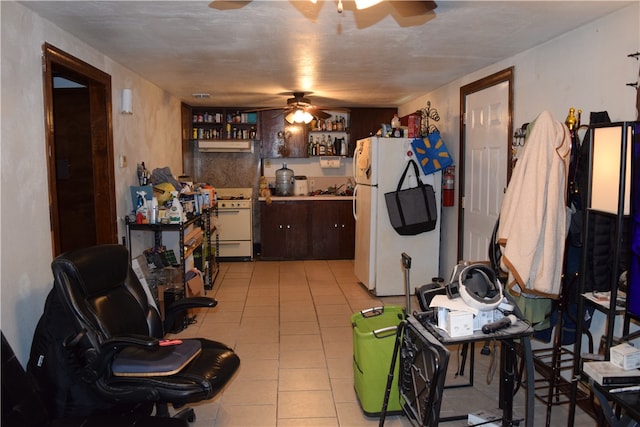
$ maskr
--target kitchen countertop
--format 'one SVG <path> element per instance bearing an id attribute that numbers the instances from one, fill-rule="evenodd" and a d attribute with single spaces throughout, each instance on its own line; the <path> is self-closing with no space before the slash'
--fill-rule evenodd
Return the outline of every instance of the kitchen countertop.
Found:
<path id="1" fill-rule="evenodd" d="M 271 196 L 271 201 L 316 201 L 333 200 L 331 201 L 339 200 L 352 201 L 354 196 L 344 196 L 322 195 L 316 196 Z M 259 197 L 258 201 L 266 201 L 266 197 Z"/>

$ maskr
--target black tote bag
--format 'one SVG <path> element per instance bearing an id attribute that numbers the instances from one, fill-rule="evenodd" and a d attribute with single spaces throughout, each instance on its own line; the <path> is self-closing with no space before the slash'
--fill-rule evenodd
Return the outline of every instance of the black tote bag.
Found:
<path id="1" fill-rule="evenodd" d="M 420 173 L 417 165 L 413 159 L 409 161 L 399 181 L 396 191 L 385 193 L 385 200 L 391 224 L 398 234 L 403 235 L 415 235 L 433 230 L 435 228 L 437 220 L 437 211 L 435 195 L 433 186 L 423 183 L 420 178 Z M 408 171 L 411 166 L 413 166 L 418 183 L 417 187 L 410 188 L 402 190 L 402 186 Z"/>

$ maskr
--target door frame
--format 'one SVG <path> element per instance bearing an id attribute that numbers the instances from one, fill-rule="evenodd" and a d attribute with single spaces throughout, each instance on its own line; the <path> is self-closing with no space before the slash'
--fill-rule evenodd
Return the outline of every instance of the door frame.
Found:
<path id="1" fill-rule="evenodd" d="M 111 79 L 110 75 L 75 57 L 47 43 L 43 43 L 43 77 L 45 128 L 45 138 L 47 158 L 47 170 L 49 193 L 51 236 L 53 255 L 57 257 L 61 253 L 59 208 L 56 179 L 56 149 L 54 129 L 54 101 L 53 86 L 54 68 L 64 68 L 68 75 L 76 77 L 89 87 L 92 155 L 93 160 L 96 243 L 117 243 L 117 222 L 115 192 L 114 159 L 113 151 Z"/>
<path id="2" fill-rule="evenodd" d="M 506 144 L 507 153 L 510 154 L 511 146 L 511 135 L 513 135 L 513 81 L 514 67 L 512 66 L 488 76 L 463 86 L 460 89 L 460 103 L 459 126 L 460 130 L 459 151 L 459 175 L 458 208 L 458 236 L 457 259 L 462 259 L 464 242 L 464 219 L 463 200 L 464 196 L 463 191 L 465 187 L 465 163 L 466 113 L 466 97 L 474 93 L 504 82 L 508 82 L 508 130 Z M 512 171 L 511 156 L 507 154 L 506 158 L 507 164 L 507 184 L 509 183 Z"/>

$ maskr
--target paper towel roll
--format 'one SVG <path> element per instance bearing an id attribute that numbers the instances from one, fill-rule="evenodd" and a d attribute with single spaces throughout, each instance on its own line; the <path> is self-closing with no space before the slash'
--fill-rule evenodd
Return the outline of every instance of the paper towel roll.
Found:
<path id="1" fill-rule="evenodd" d="M 320 157 L 320 167 L 323 168 L 340 168 L 341 164 L 341 157 L 340 157 L 334 156 L 336 157 Z"/>

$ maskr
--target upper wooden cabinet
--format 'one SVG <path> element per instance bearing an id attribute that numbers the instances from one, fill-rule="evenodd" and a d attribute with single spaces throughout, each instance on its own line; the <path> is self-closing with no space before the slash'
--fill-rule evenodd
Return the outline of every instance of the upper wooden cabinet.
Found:
<path id="1" fill-rule="evenodd" d="M 351 142 L 349 145 L 349 155 L 352 156 L 357 140 L 369 137 L 375 135 L 380 128 L 382 123 L 390 123 L 393 115 L 397 113 L 397 108 L 352 108 L 350 111 L 350 132 Z"/>
<path id="2" fill-rule="evenodd" d="M 260 112 L 260 134 L 262 147 L 261 154 L 263 158 L 298 157 L 308 157 L 308 144 L 306 136 L 306 129 L 304 124 L 290 124 L 284 120 L 284 114 L 282 110 L 268 110 Z"/>
<path id="3" fill-rule="evenodd" d="M 191 107 L 183 103 L 181 105 L 181 124 L 182 130 L 181 141 L 182 164 L 183 168 L 183 173 L 187 175 L 193 176 L 194 172 L 194 151 L 191 145 L 192 138 L 192 114 Z"/>

